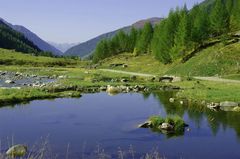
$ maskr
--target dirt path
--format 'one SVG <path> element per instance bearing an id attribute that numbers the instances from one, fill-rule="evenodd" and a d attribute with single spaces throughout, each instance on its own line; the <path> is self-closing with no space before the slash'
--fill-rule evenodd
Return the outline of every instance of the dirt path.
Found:
<path id="1" fill-rule="evenodd" d="M 109 72 L 118 73 L 132 75 L 137 76 L 148 77 L 152 77 L 156 75 L 151 74 L 147 74 L 134 72 L 130 72 L 117 70 L 107 69 L 98 69 L 102 71 Z"/>
<path id="2" fill-rule="evenodd" d="M 193 77 L 196 79 L 210 81 L 220 82 L 231 83 L 240 83 L 240 80 L 234 80 L 228 79 L 224 79 L 217 77 Z"/>
<path id="3" fill-rule="evenodd" d="M 139 76 L 146 77 L 152 77 L 157 75 L 149 74 L 142 73 L 132 72 L 122 71 L 118 70 L 106 69 L 99 69 L 99 70 L 107 72 L 119 73 L 124 74 Z M 194 77 L 195 79 L 209 81 L 221 82 L 230 83 L 240 83 L 240 80 L 238 80 L 224 79 L 217 77 Z"/>

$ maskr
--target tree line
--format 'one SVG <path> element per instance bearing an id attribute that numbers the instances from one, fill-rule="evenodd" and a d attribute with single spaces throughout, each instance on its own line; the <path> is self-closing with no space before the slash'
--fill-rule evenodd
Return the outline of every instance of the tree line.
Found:
<path id="1" fill-rule="evenodd" d="M 20 52 L 36 55 L 39 56 L 37 55 L 52 57 L 56 57 L 51 53 L 53 52 L 43 51 L 37 47 L 34 43 L 28 40 L 23 34 L 16 31 L 11 28 L 2 22 L 0 22 L 0 48 L 11 49 Z"/>
<path id="2" fill-rule="evenodd" d="M 125 52 L 132 52 L 136 55 L 148 53 L 154 55 L 156 59 L 165 64 L 173 62 L 173 61 L 186 55 L 186 53 L 202 45 L 210 39 L 219 37 L 223 39 L 223 38 L 227 37 L 229 32 L 240 30 L 240 0 L 214 0 L 210 5 L 197 4 L 189 11 L 186 6 L 170 10 L 168 17 L 163 20 L 158 24 L 153 27 L 150 23 L 146 23 L 142 29 L 138 29 L 132 28 L 130 32 L 128 33 L 120 31 L 111 39 L 102 40 L 97 46 L 95 50 L 92 58 L 95 63 L 105 58 Z"/>

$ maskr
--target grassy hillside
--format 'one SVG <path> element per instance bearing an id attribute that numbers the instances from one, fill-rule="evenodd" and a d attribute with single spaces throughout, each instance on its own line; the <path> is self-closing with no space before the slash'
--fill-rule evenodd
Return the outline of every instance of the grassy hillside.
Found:
<path id="1" fill-rule="evenodd" d="M 79 62 L 81 61 L 77 60 L 62 58 L 55 58 L 39 56 L 35 56 L 28 54 L 24 54 L 20 52 L 16 52 L 12 50 L 0 49 L 0 65 L 20 65 L 39 66 L 46 66 L 44 67 L 51 66 L 60 66 L 77 65 L 81 63 Z"/>
<path id="2" fill-rule="evenodd" d="M 201 51 L 194 57 L 185 63 L 180 63 L 172 68 L 168 71 L 165 73 L 172 74 L 180 75 L 189 76 L 187 75 L 194 76 L 212 76 L 217 75 L 222 76 L 232 74 L 240 74 L 240 43 L 237 43 L 226 46 L 222 44 L 218 44 L 212 47 L 210 47 Z"/>
<path id="3" fill-rule="evenodd" d="M 26 38 L 25 37 L 23 34 L 18 32 L 14 30 L 8 26 L 0 19 L 0 48 L 10 49 L 14 49 L 18 51 L 20 51 L 26 53 L 34 53 L 36 54 L 41 51 L 39 48 Z"/>
<path id="4" fill-rule="evenodd" d="M 155 59 L 154 58 L 153 56 L 149 55 L 140 55 L 135 57 L 132 53 L 122 53 L 124 54 L 119 54 L 119 55 L 108 58 L 102 61 L 101 66 L 101 68 L 105 68 L 119 70 L 134 72 L 146 73 L 155 74 L 163 74 L 167 71 L 169 67 L 168 65 L 164 65 Z M 110 67 L 111 64 L 125 64 L 128 66 L 125 68 L 121 66 L 117 67 Z"/>
<path id="5" fill-rule="evenodd" d="M 168 74 L 182 76 L 214 76 L 216 75 L 230 77 L 228 78 L 238 79 L 240 72 L 240 43 L 236 43 L 229 45 L 225 46 L 222 44 L 217 44 L 213 46 L 203 50 L 199 52 L 192 58 L 185 63 L 182 63 L 180 60 L 168 65 L 164 65 L 158 61 L 154 59 L 152 55 L 142 55 L 135 57 L 130 53 L 126 53 L 106 59 L 102 63 L 101 68 L 109 68 L 110 64 L 114 64 L 123 63 L 129 66 L 125 68 L 121 67 L 115 67 L 111 69 L 130 71 L 160 75 Z"/>

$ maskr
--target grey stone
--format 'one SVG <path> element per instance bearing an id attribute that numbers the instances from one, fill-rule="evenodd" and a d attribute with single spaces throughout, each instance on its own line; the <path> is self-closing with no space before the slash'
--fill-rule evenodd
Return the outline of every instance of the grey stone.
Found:
<path id="1" fill-rule="evenodd" d="M 23 145 L 15 145 L 13 146 L 7 150 L 6 155 L 13 157 L 22 157 L 26 155 L 27 153 L 27 146 Z"/>
<path id="2" fill-rule="evenodd" d="M 215 103 L 213 102 L 209 104 L 206 106 L 210 109 L 219 109 L 220 107 L 220 103 Z"/>
<path id="3" fill-rule="evenodd" d="M 170 103 L 174 103 L 175 101 L 175 99 L 174 98 L 170 98 L 169 101 Z"/>
<path id="4" fill-rule="evenodd" d="M 234 102 L 226 101 L 224 102 L 220 102 L 220 107 L 234 107 L 238 106 L 238 103 Z"/>
<path id="5" fill-rule="evenodd" d="M 123 64 L 122 66 L 123 68 L 127 68 L 129 66 L 127 64 Z"/>
<path id="6" fill-rule="evenodd" d="M 12 80 L 6 80 L 5 83 L 9 84 L 13 84 L 16 83 Z"/>
<path id="7" fill-rule="evenodd" d="M 99 89 L 101 90 L 99 91 L 106 91 L 107 89 L 107 87 L 103 86 L 102 85 Z"/>
<path id="8" fill-rule="evenodd" d="M 137 77 L 133 75 L 133 76 L 130 77 L 131 80 L 136 80 L 137 78 Z"/>
<path id="9" fill-rule="evenodd" d="M 152 122 L 151 121 L 147 121 L 143 123 L 138 125 L 138 128 L 148 128 L 152 126 Z"/>
<path id="10" fill-rule="evenodd" d="M 174 128 L 175 127 L 168 123 L 162 123 L 159 128 L 165 130 L 173 130 Z"/>
<path id="11" fill-rule="evenodd" d="M 124 82 L 128 82 L 128 80 L 126 79 L 121 79 L 121 82 L 126 83 Z"/>

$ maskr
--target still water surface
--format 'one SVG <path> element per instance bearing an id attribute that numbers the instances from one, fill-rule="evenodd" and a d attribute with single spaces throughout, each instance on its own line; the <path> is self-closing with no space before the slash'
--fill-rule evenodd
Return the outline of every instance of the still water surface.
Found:
<path id="1" fill-rule="evenodd" d="M 124 158 L 132 158 L 133 153 L 135 158 L 139 158 L 145 154 L 157 151 L 164 157 L 177 159 L 181 158 L 192 159 L 213 158 L 224 159 L 228 158 L 235 159 L 240 159 L 240 113 L 213 112 L 197 106 L 184 106 L 177 104 L 170 104 L 168 100 L 172 93 L 160 92 L 159 93 L 141 94 L 121 94 L 114 96 L 109 96 L 105 93 L 85 94 L 79 99 L 67 98 L 62 99 L 34 101 L 24 105 L 16 105 L 12 107 L 6 107 L 0 108 L 0 137 L 3 151 L 11 142 L 28 144 L 31 148 L 35 144 L 41 142 L 41 138 L 48 141 L 51 148 L 51 152 L 58 155 L 58 158 L 65 158 L 67 149 L 70 158 L 95 158 L 98 150 L 104 151 L 104 154 L 107 154 L 113 158 L 117 158 L 119 154 L 119 150 L 123 151 Z M 176 114 L 184 118 L 187 124 L 189 124 L 190 131 L 186 131 L 183 136 L 169 138 L 162 134 L 155 133 L 150 130 L 137 128 L 137 125 L 145 121 L 150 115 L 160 115 L 165 116 L 170 114 Z"/>

